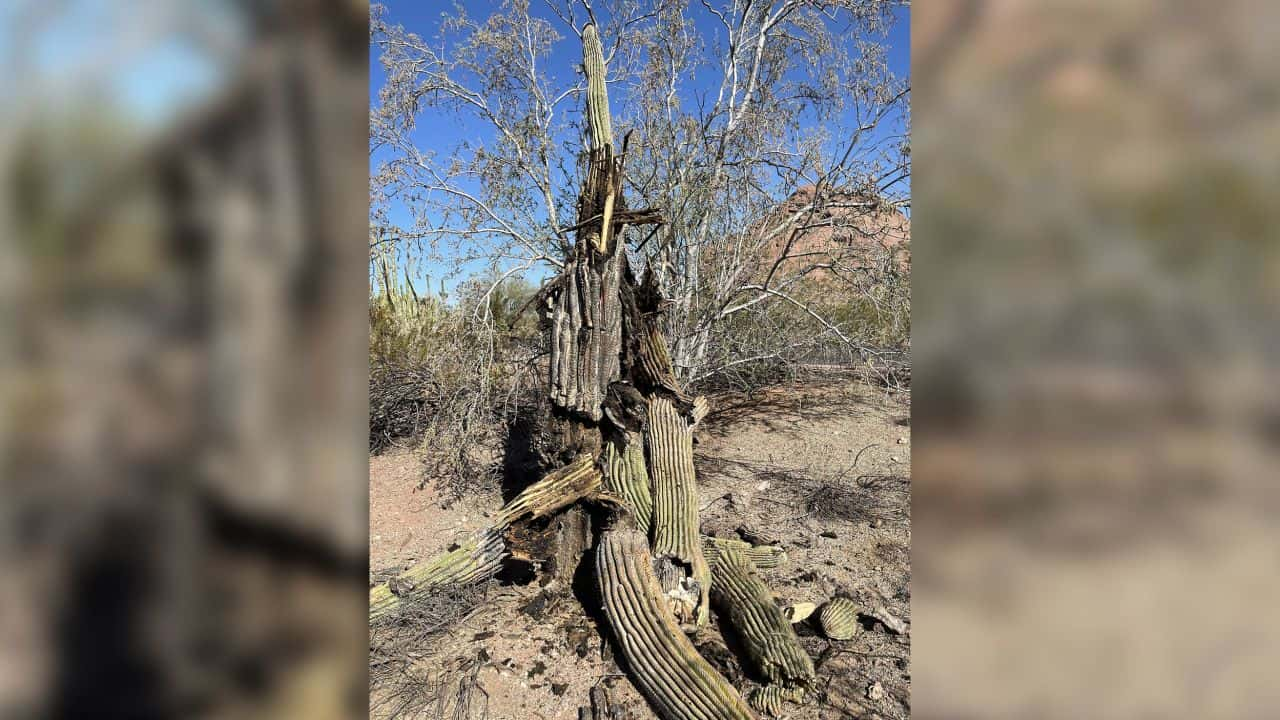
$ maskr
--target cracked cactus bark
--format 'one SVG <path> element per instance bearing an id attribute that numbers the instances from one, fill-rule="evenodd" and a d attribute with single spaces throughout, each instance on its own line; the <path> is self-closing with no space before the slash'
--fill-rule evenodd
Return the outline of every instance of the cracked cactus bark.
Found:
<path id="1" fill-rule="evenodd" d="M 596 552 L 596 571 L 605 614 L 636 684 L 665 720 L 747 720 L 756 716 L 733 686 L 699 655 L 671 612 L 654 573 L 645 536 L 634 527 L 624 513 L 618 524 L 603 534 Z"/>
<path id="2" fill-rule="evenodd" d="M 751 664 L 770 683 L 789 688 L 812 686 L 815 674 L 813 663 L 801 645 L 797 635 L 775 600 L 774 594 L 760 577 L 757 569 L 740 549 L 728 548 L 721 552 L 715 566 L 711 597 L 718 610 L 738 632 Z"/>

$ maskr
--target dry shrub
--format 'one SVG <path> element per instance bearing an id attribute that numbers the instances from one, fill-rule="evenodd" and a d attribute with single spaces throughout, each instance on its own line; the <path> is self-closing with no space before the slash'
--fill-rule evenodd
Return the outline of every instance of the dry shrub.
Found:
<path id="1" fill-rule="evenodd" d="M 478 279 L 461 285 L 458 302 L 450 304 L 436 296 L 420 297 L 409 288 L 380 292 L 370 301 L 370 404 L 369 450 L 376 453 L 394 445 L 415 446 L 432 473 L 455 496 L 496 479 L 499 468 L 497 454 L 507 423 L 541 380 L 536 363 L 541 354 L 541 338 L 528 303 L 534 288 L 513 279 L 496 284 Z"/>
<path id="2" fill-rule="evenodd" d="M 464 658 L 442 661 L 440 649 L 447 632 L 483 608 L 487 601 L 488 586 L 444 586 L 403 598 L 397 612 L 373 621 L 370 626 L 370 658 L 369 689 L 371 701 L 370 711 L 385 717 L 471 717 L 470 707 L 484 691 L 476 685 L 476 675 L 486 658 Z"/>

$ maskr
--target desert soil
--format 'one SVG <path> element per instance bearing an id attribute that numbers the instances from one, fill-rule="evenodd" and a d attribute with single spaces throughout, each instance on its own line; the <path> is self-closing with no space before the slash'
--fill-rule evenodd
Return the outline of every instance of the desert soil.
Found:
<path id="1" fill-rule="evenodd" d="M 782 602 L 823 602 L 837 595 L 849 596 L 869 611 L 853 641 L 829 641 L 806 623 L 796 625 L 803 644 L 817 664 L 818 686 L 806 705 L 788 705 L 785 717 L 807 720 L 834 718 L 907 718 L 910 713 L 910 449 L 909 394 L 835 376 L 770 389 L 751 397 L 729 394 L 712 397 L 713 410 L 698 433 L 695 450 L 704 531 L 733 538 L 740 527 L 784 547 L 789 558 L 780 568 L 761 571 Z M 592 688 L 602 687 L 622 718 L 654 718 L 654 714 L 619 667 L 597 618 L 571 593 L 546 592 L 537 585 L 493 585 L 484 591 L 485 597 L 443 631 L 426 635 L 416 644 L 410 673 L 376 687 L 371 697 L 372 716 L 571 720 L 589 703 Z M 370 458 L 370 567 L 377 578 L 436 554 L 481 528 L 502 504 L 498 489 L 448 504 L 429 471 L 410 449 L 397 449 Z M 693 639 L 700 650 L 745 693 L 754 684 L 714 622 Z M 877 613 L 906 625 L 899 633 L 870 616 Z"/>

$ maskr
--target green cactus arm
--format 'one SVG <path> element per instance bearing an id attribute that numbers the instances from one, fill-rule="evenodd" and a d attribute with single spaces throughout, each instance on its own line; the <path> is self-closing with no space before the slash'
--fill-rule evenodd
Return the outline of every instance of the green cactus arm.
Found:
<path id="1" fill-rule="evenodd" d="M 649 399 L 646 439 L 653 483 L 654 508 L 653 521 L 653 554 L 661 583 L 682 622 L 699 628 L 707 622 L 711 574 L 703 553 L 698 528 L 698 500 L 692 452 L 692 431 L 671 400 L 661 395 Z"/>
<path id="2" fill-rule="evenodd" d="M 592 493 L 601 486 L 602 476 L 591 455 L 583 453 L 577 456 L 573 462 L 548 474 L 526 488 L 500 510 L 494 521 L 494 528 L 504 528 L 524 516 L 542 517 L 563 508 Z"/>
<path id="3" fill-rule="evenodd" d="M 489 527 L 475 534 L 457 548 L 415 566 L 398 575 L 393 582 L 403 588 L 402 592 L 414 594 L 449 585 L 467 585 L 480 582 L 496 575 L 502 567 L 502 562 L 509 554 L 500 531 Z M 371 621 L 393 614 L 399 609 L 403 597 L 393 593 L 390 582 L 378 585 L 370 590 L 369 613 Z"/>
<path id="4" fill-rule="evenodd" d="M 587 111 L 591 148 L 599 150 L 607 147 L 611 149 L 613 140 L 606 82 L 606 70 L 602 44 L 595 24 L 588 24 L 582 32 L 583 54 L 583 66 L 587 81 Z"/>
<path id="5" fill-rule="evenodd" d="M 664 720 L 747 720 L 756 717 L 737 692 L 696 650 L 684 634 L 667 604 L 654 572 L 646 539 L 624 515 L 623 520 L 602 535 L 596 554 L 596 575 L 605 615 L 637 686 Z"/>
<path id="6" fill-rule="evenodd" d="M 785 687 L 807 687 L 812 684 L 815 670 L 812 661 L 804 650 L 792 626 L 774 600 L 774 594 L 761 578 L 755 567 L 741 550 L 730 547 L 722 551 L 715 566 L 711 597 L 718 610 L 741 637 L 749 662 L 772 684 L 779 684 Z"/>
<path id="7" fill-rule="evenodd" d="M 459 547 L 414 566 L 387 583 L 371 588 L 369 606 L 370 618 L 374 619 L 395 612 L 402 598 L 391 590 L 394 582 L 405 594 L 414 594 L 447 585 L 465 585 L 480 582 L 496 575 L 510 552 L 503 538 L 503 531 L 518 519 L 527 516 L 536 518 L 548 515 L 596 491 L 601 483 L 602 475 L 589 454 L 581 454 L 571 463 L 552 472 L 530 485 L 500 511 L 491 526 L 478 532 Z"/>
<path id="8" fill-rule="evenodd" d="M 622 437 L 607 442 L 604 452 L 604 487 L 612 494 L 620 498 L 633 516 L 641 532 L 646 534 L 650 531 L 653 507 L 649 475 L 646 467 L 642 442 L 639 437 L 631 433 L 625 433 Z"/>

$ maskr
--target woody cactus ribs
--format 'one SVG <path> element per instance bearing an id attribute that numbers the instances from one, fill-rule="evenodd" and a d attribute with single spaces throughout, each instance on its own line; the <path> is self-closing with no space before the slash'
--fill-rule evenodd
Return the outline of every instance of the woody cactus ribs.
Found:
<path id="1" fill-rule="evenodd" d="M 411 569 L 371 593 L 371 620 L 394 612 L 401 597 L 446 583 L 465 584 L 493 577 L 506 558 L 528 556 L 515 531 L 532 518 L 579 512 L 565 509 L 583 499 L 602 509 L 607 520 L 595 539 L 594 571 L 602 609 L 635 684 L 665 720 L 744 720 L 757 717 L 736 688 L 699 655 L 687 635 L 706 628 L 713 599 L 720 617 L 744 640 L 748 664 L 769 683 L 752 694 L 753 704 L 773 714 L 784 700 L 798 701 L 812 682 L 815 668 L 757 570 L 784 562 L 783 549 L 699 535 L 692 432 L 710 411 L 705 398 L 686 396 L 676 377 L 658 320 L 666 303 L 651 270 L 638 282 L 625 249 L 627 226 L 663 223 L 660 210 L 628 210 L 621 189 L 627 146 L 615 153 L 607 93 L 605 60 L 597 28 L 592 23 L 582 30 L 588 140 L 586 173 L 578 201 L 574 243 L 558 277 L 540 294 L 539 304 L 550 351 L 548 389 L 552 409 L 549 420 L 560 428 L 564 451 L 577 459 L 532 484 L 497 515 L 492 526 L 449 553 Z M 572 574 L 574 569 L 557 560 L 554 572 Z M 585 553 L 590 537 L 583 537 L 576 558 Z"/>

